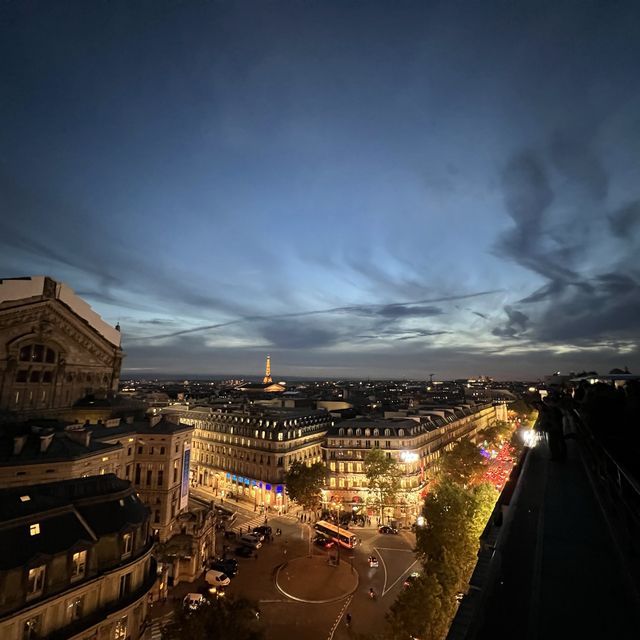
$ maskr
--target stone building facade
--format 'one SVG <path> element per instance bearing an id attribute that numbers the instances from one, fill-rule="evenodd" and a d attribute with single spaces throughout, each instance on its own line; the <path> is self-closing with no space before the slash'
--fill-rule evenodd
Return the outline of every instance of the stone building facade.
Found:
<path id="1" fill-rule="evenodd" d="M 44 276 L 0 280 L 0 411 L 16 412 L 23 415 L 41 415 L 45 412 L 71 406 L 88 393 L 117 391 L 123 354 L 120 345 L 120 333 L 101 319 L 91 308 L 65 285 Z"/>
<path id="2" fill-rule="evenodd" d="M 401 473 L 398 504 L 386 514 L 391 518 L 411 523 L 418 514 L 430 476 L 442 452 L 451 448 L 455 442 L 463 438 L 474 440 L 479 432 L 507 417 L 504 406 L 495 406 L 491 404 L 471 404 L 453 407 L 449 406 L 423 408 L 406 417 L 391 419 L 376 419 L 358 418 L 340 422 L 331 427 L 324 448 L 324 457 L 328 472 L 328 486 L 325 492 L 325 507 L 359 511 L 364 508 L 370 498 L 365 471 L 364 461 L 368 451 L 377 447 L 395 461 Z"/>
<path id="3" fill-rule="evenodd" d="M 6 551 L 0 559 L 0 635 L 3 640 L 34 640 L 38 638 L 77 640 L 123 640 L 140 637 L 147 613 L 148 596 L 156 580 L 156 564 L 152 557 L 153 537 L 150 531 L 148 509 L 142 504 L 129 484 L 111 475 L 0 490 L 0 543 Z"/>
<path id="4" fill-rule="evenodd" d="M 120 465 L 116 472 L 118 476 L 131 482 L 141 499 L 151 510 L 151 526 L 155 536 L 159 541 L 164 542 L 177 530 L 175 526 L 178 515 L 187 509 L 188 503 L 190 459 L 193 426 L 164 418 L 158 415 L 144 421 L 120 422 L 112 426 L 100 425 L 89 425 L 93 438 L 101 443 L 121 446 Z"/>
<path id="5" fill-rule="evenodd" d="M 180 421 L 194 426 L 191 477 L 192 484 L 211 488 L 219 497 L 230 498 L 238 494 L 253 502 L 256 507 L 280 509 L 286 507 L 288 499 L 283 484 L 285 474 L 292 462 L 297 460 L 309 464 L 322 461 L 322 448 L 327 432 L 333 421 L 331 416 L 325 410 L 268 408 L 248 404 L 229 408 L 197 407 L 188 410 L 182 409 L 177 411 Z"/>

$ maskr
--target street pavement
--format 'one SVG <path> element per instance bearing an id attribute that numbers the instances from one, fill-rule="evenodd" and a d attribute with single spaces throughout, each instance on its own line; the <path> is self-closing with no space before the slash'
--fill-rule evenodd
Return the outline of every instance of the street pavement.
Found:
<path id="1" fill-rule="evenodd" d="M 362 541 L 354 551 L 341 548 L 339 565 L 329 565 L 329 555 L 337 556 L 337 549 L 324 550 L 310 543 L 315 533 L 310 524 L 300 522 L 298 510 L 290 510 L 287 514 L 279 515 L 269 512 L 266 521 L 273 529 L 282 528 L 282 535 L 273 537 L 273 542 L 265 541 L 254 558 L 241 558 L 234 555 L 235 543 L 217 535 L 217 552 L 222 555 L 223 545 L 227 546 L 227 557 L 236 557 L 239 565 L 238 573 L 226 590 L 227 594 L 245 597 L 258 602 L 267 640 L 276 640 L 293 636 L 306 640 L 346 640 L 356 634 L 376 633 L 382 628 L 385 613 L 403 586 L 404 577 L 417 568 L 414 552 L 415 538 L 409 531 L 402 531 L 399 535 L 379 534 L 376 527 L 350 528 Z M 223 505 L 236 509 L 238 516 L 231 529 L 239 533 L 265 522 L 265 514 L 253 511 L 253 505 L 227 500 Z M 193 583 L 181 583 L 172 590 L 171 597 L 178 602 L 189 592 L 204 592 L 206 586 L 202 577 Z M 175 603 L 154 604 L 151 615 L 155 622 L 159 617 L 169 615 Z M 379 568 L 369 568 L 368 555 L 376 555 L 379 559 Z M 344 619 L 347 612 L 352 616 L 352 630 L 347 629 Z M 196 496 L 210 500 L 213 496 L 197 489 Z M 371 587 L 376 591 L 377 599 L 372 601 L 367 594 Z"/>

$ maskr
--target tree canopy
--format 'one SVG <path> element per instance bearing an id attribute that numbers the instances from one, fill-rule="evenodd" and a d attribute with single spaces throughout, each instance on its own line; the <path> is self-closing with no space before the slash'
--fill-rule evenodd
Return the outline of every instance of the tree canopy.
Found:
<path id="1" fill-rule="evenodd" d="M 218 640 L 264 640 L 264 632 L 257 616 L 258 608 L 256 603 L 243 598 L 224 597 L 210 601 L 192 612 L 185 611 L 181 606 L 177 609 L 174 620 L 162 630 L 162 640 L 182 640 L 186 637 L 190 640 L 209 640 L 214 637 Z"/>
<path id="2" fill-rule="evenodd" d="M 440 640 L 445 637 L 455 611 L 458 594 L 465 591 L 476 561 L 480 536 L 490 516 L 497 497 L 497 491 L 490 485 L 484 483 L 466 487 L 443 476 L 438 484 L 425 500 L 422 512 L 426 520 L 426 526 L 418 529 L 416 537 L 416 550 L 424 566 L 422 576 L 401 593 L 387 615 L 389 626 L 388 638 L 398 640 L 413 637 Z"/>
<path id="3" fill-rule="evenodd" d="M 378 448 L 374 448 L 367 452 L 364 461 L 364 467 L 369 489 L 373 497 L 374 506 L 382 513 L 385 506 L 393 506 L 400 487 L 400 472 L 397 464 L 393 458 L 387 456 L 385 452 Z"/>
<path id="4" fill-rule="evenodd" d="M 306 509 L 313 510 L 318 508 L 321 504 L 321 492 L 325 482 L 326 472 L 325 466 L 322 463 L 318 462 L 308 466 L 299 461 L 295 461 L 290 466 L 285 476 L 286 490 L 290 498 Z"/>
<path id="5" fill-rule="evenodd" d="M 485 466 L 477 445 L 465 438 L 455 443 L 452 449 L 446 452 L 441 456 L 440 463 L 440 471 L 443 477 L 466 486 L 479 481 L 485 470 Z"/>

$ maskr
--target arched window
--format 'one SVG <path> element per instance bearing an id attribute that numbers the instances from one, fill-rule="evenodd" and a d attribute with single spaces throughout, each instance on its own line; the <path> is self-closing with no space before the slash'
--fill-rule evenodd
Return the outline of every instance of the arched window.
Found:
<path id="1" fill-rule="evenodd" d="M 15 383 L 44 384 L 49 384 L 53 382 L 54 374 L 58 358 L 57 352 L 52 348 L 42 344 L 28 344 L 22 346 L 19 350 L 18 359 L 20 364 L 15 375 Z"/>
<path id="2" fill-rule="evenodd" d="M 378 430 L 377 428 L 373 430 L 373 434 L 374 436 L 378 436 L 380 435 L 379 428 Z"/>
<path id="3" fill-rule="evenodd" d="M 362 430 L 359 428 L 357 428 L 355 434 L 356 432 L 356 436 L 361 436 L 362 434 Z"/>
<path id="4" fill-rule="evenodd" d="M 387 428 L 386 430 L 385 428 L 384 435 L 386 436 L 390 436 L 391 434 L 391 430 Z"/>
<path id="5" fill-rule="evenodd" d="M 345 435 L 345 431 L 344 428 L 340 428 L 338 433 L 340 437 Z"/>
<path id="6" fill-rule="evenodd" d="M 347 428 L 347 434 L 348 436 L 352 436 L 353 434 L 353 429 L 349 428 L 348 430 Z"/>
<path id="7" fill-rule="evenodd" d="M 399 432 L 399 436 L 402 437 L 406 434 L 405 433 L 404 429 L 400 429 Z"/>

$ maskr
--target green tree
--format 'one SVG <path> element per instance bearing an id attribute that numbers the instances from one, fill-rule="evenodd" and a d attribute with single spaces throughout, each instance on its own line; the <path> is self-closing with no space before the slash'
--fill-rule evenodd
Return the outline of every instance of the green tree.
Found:
<path id="1" fill-rule="evenodd" d="M 478 447 L 468 439 L 464 438 L 454 444 L 451 450 L 447 451 L 441 456 L 440 465 L 440 471 L 443 477 L 466 486 L 479 481 L 485 470 L 485 466 Z"/>
<path id="2" fill-rule="evenodd" d="M 496 424 L 483 430 L 481 436 L 488 447 L 495 448 L 499 448 L 504 443 L 509 441 L 515 429 L 512 425 L 507 422 L 499 421 Z"/>
<path id="3" fill-rule="evenodd" d="M 396 499 L 400 486 L 400 471 L 398 466 L 394 459 L 378 448 L 374 448 L 367 452 L 364 461 L 364 468 L 368 483 L 368 488 L 372 495 L 372 501 L 373 505 L 379 512 L 382 518 L 384 515 L 384 509 L 395 505 Z"/>
<path id="4" fill-rule="evenodd" d="M 256 603 L 242 598 L 225 597 L 214 600 L 192 612 L 187 612 L 181 607 L 177 608 L 174 620 L 162 630 L 162 640 L 182 640 L 186 637 L 190 640 L 209 640 L 214 637 L 218 640 L 264 640 L 264 634 L 263 627 L 255 613 L 259 611 Z"/>
<path id="5" fill-rule="evenodd" d="M 452 607 L 444 600 L 442 587 L 435 576 L 426 573 L 401 592 L 387 614 L 386 618 L 390 628 L 389 640 L 406 640 L 410 637 L 433 640 L 444 637 L 447 632 L 451 615 L 448 610 Z"/>
<path id="6" fill-rule="evenodd" d="M 498 493 L 491 485 L 484 483 L 467 488 L 450 481 L 442 481 L 437 487 L 425 500 L 423 512 L 428 525 L 417 532 L 416 550 L 424 563 L 425 574 L 434 577 L 442 588 L 442 615 L 453 616 L 456 596 L 461 592 L 465 592 L 470 577 L 476 563 L 480 536 L 486 525 L 496 501 Z"/>
<path id="7" fill-rule="evenodd" d="M 318 462 L 308 466 L 299 461 L 294 461 L 290 466 L 285 476 L 286 489 L 290 498 L 299 504 L 305 509 L 314 510 L 320 507 L 321 503 L 321 492 L 325 483 L 326 471 L 325 467 L 322 463 Z"/>

